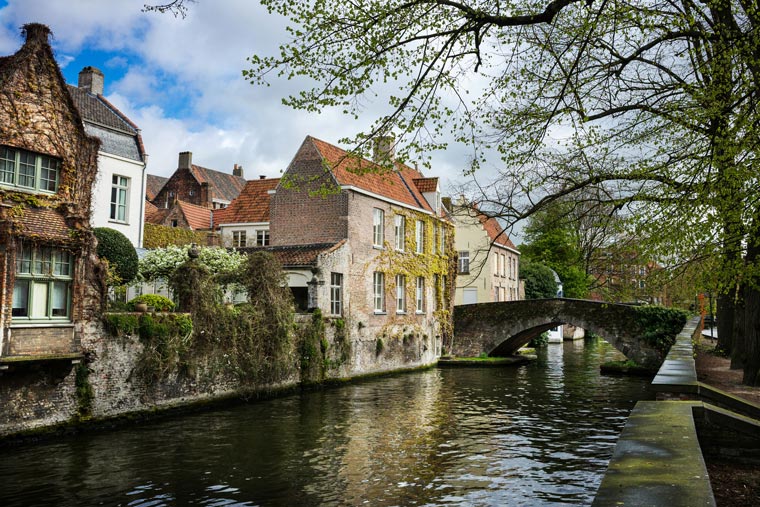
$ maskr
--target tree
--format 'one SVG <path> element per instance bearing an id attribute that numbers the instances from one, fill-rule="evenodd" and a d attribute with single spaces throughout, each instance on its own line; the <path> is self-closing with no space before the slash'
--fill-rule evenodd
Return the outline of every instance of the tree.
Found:
<path id="1" fill-rule="evenodd" d="M 625 211 L 627 229 L 649 240 L 640 246 L 649 255 L 666 257 L 682 264 L 707 251 L 718 260 L 719 334 L 731 350 L 733 301 L 760 299 L 760 274 L 746 248 L 760 244 L 760 202 L 756 193 L 757 177 L 760 74 L 760 6 L 753 0 L 581 0 L 544 0 L 477 2 L 466 0 L 392 0 L 385 2 L 325 0 L 304 3 L 287 0 L 261 0 L 270 11 L 290 18 L 292 40 L 275 56 L 252 56 L 245 77 L 260 85 L 272 76 L 306 79 L 315 86 L 283 100 L 292 107 L 314 112 L 332 106 L 357 116 L 368 96 L 390 106 L 369 131 L 355 137 L 356 152 L 366 152 L 371 137 L 400 131 L 407 151 L 446 147 L 445 133 L 473 148 L 473 169 L 497 152 L 505 168 L 495 185 L 481 186 L 480 209 L 493 209 L 510 226 L 559 199 L 573 199 L 586 189 L 603 184 L 609 192 L 598 196 L 598 205 L 610 205 Z M 760 356 L 744 363 L 744 382 L 760 385 Z M 745 314 L 743 330 L 760 328 L 760 315 Z"/>
<path id="2" fill-rule="evenodd" d="M 128 284 L 136 278 L 138 271 L 138 258 L 135 249 L 127 237 L 119 231 L 109 228 L 102 227 L 93 229 L 93 231 L 98 241 L 97 250 L 97 254 L 101 259 L 105 259 L 108 263 L 115 277 L 110 281 L 114 285 Z"/>
<path id="3" fill-rule="evenodd" d="M 525 279 L 525 299 L 536 299 L 553 298 L 557 296 L 558 287 L 552 269 L 545 265 L 538 262 L 525 262 L 521 264 L 520 276 Z"/>

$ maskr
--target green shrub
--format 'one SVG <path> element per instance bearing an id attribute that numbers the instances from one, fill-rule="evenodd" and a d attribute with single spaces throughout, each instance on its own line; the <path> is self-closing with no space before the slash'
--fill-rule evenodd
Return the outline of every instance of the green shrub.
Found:
<path id="1" fill-rule="evenodd" d="M 138 258 L 135 249 L 127 237 L 118 231 L 108 228 L 102 227 L 100 228 L 95 228 L 93 232 L 98 240 L 97 253 L 99 257 L 108 261 L 109 265 L 115 269 L 115 273 L 121 284 L 126 284 L 134 280 L 138 272 Z"/>
<path id="2" fill-rule="evenodd" d="M 539 335 L 532 338 L 527 347 L 536 348 L 542 348 L 547 346 L 549 339 L 549 332 L 545 331 Z"/>
<path id="3" fill-rule="evenodd" d="M 675 342 L 677 334 L 681 331 L 686 322 L 689 314 L 683 310 L 658 306 L 641 306 L 639 307 L 633 307 L 637 315 L 637 320 L 642 329 L 642 339 L 662 352 L 667 352 Z"/>
<path id="4" fill-rule="evenodd" d="M 152 307 L 157 311 L 173 311 L 175 307 L 174 302 L 163 296 L 156 294 L 144 294 L 135 297 L 127 303 L 127 309 L 130 311 L 135 311 L 135 305 L 138 303 L 144 303 Z"/>

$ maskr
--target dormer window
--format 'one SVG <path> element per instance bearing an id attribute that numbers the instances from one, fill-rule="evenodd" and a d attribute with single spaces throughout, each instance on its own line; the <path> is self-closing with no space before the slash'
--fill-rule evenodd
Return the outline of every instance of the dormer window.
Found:
<path id="1" fill-rule="evenodd" d="M 57 192 L 59 183 L 61 165 L 59 160 L 48 156 L 27 151 L 2 146 L 0 150 L 0 186 L 13 187 L 24 190 L 30 190 L 51 193 Z"/>

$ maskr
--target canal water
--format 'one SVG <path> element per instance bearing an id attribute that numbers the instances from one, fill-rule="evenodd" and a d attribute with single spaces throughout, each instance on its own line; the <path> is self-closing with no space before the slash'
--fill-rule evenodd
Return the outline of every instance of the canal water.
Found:
<path id="1" fill-rule="evenodd" d="M 69 506 L 100 505 L 149 506 L 173 505 L 350 506 L 436 505 L 477 506 L 589 505 L 594 496 L 625 420 L 637 400 L 648 398 L 645 379 L 599 376 L 599 363 L 621 357 L 604 341 L 588 340 L 549 346 L 532 365 L 504 368 L 435 369 L 380 378 L 338 387 L 109 431 L 86 434 L 51 442 L 1 450 L 0 459 L 0 506 Z"/>

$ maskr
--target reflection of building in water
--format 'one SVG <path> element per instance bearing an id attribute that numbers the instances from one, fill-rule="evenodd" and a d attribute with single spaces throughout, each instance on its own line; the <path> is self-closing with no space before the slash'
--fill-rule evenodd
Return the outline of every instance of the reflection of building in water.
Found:
<path id="1" fill-rule="evenodd" d="M 559 326 L 548 331 L 548 339 L 549 343 L 559 343 L 563 342 L 564 338 L 564 333 L 563 326 L 561 323 Z M 560 278 L 556 272 L 552 270 L 555 282 L 557 286 L 557 290 L 556 297 L 563 297 L 563 286 Z"/>
<path id="2" fill-rule="evenodd" d="M 318 455 L 309 458 L 317 473 L 328 479 L 307 486 L 306 491 L 318 498 L 328 498 L 337 492 L 339 504 L 358 505 L 370 500 L 381 504 L 387 495 L 398 495 L 396 488 L 400 483 L 414 479 L 407 487 L 421 489 L 431 484 L 435 478 L 445 475 L 446 471 L 437 469 L 432 463 L 441 463 L 436 458 L 445 446 L 449 437 L 439 430 L 455 425 L 449 420 L 457 417 L 451 409 L 448 396 L 441 389 L 441 380 L 436 374 L 418 376 L 398 377 L 374 384 L 355 387 L 352 392 L 356 395 L 346 402 L 348 414 L 342 414 L 337 424 L 329 428 L 329 434 L 323 436 L 321 448 L 313 449 Z M 390 391 L 396 392 L 399 396 L 387 397 Z M 330 488 L 330 491 L 317 491 L 317 488 Z M 388 481 L 381 481 L 374 477 L 385 477 Z M 397 384 L 389 390 L 389 383 Z"/>

